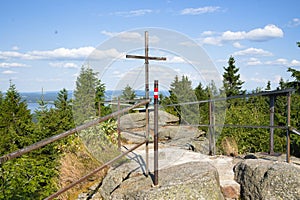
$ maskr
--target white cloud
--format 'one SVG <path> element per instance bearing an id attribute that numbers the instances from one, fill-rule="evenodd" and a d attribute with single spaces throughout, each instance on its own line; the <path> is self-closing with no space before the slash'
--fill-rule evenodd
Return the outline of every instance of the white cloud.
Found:
<path id="1" fill-rule="evenodd" d="M 242 31 L 235 32 L 229 31 L 224 32 L 221 36 L 222 40 L 228 40 L 232 41 L 245 39 L 246 34 L 247 33 L 243 31 L 241 32 Z"/>
<path id="2" fill-rule="evenodd" d="M 179 13 L 182 15 L 197 15 L 201 14 L 210 13 L 216 12 L 220 10 L 220 7 L 216 6 L 205 6 L 207 7 L 192 8 L 188 8 L 184 9 Z"/>
<path id="3" fill-rule="evenodd" d="M 256 58 L 251 58 L 246 62 L 246 66 L 247 65 L 253 66 L 260 65 L 263 63 L 261 61 Z"/>
<path id="4" fill-rule="evenodd" d="M 218 46 L 222 46 L 222 38 L 220 37 L 207 37 L 203 39 L 202 38 L 202 42 L 201 40 L 200 43 L 213 45 Z"/>
<path id="5" fill-rule="evenodd" d="M 5 59 L 14 58 L 20 58 L 24 57 L 24 54 L 14 51 L 0 51 L 0 59 L 4 59 L 5 61 Z"/>
<path id="6" fill-rule="evenodd" d="M 83 47 L 70 49 L 64 48 L 60 48 L 48 51 L 33 51 L 26 53 L 28 54 L 30 58 L 35 59 L 81 59 L 85 58 L 92 53 L 95 49 L 94 47 L 89 46 L 87 47 Z"/>
<path id="7" fill-rule="evenodd" d="M 173 56 L 171 57 L 167 57 L 167 62 L 170 63 L 186 63 L 186 61 L 181 57 L 177 56 Z"/>
<path id="8" fill-rule="evenodd" d="M 50 62 L 49 65 L 53 67 L 68 68 L 78 68 L 78 65 L 74 63 L 69 62 L 65 63 L 63 62 Z"/>
<path id="9" fill-rule="evenodd" d="M 283 29 L 281 29 L 275 25 L 271 24 L 270 24 L 268 25 L 267 25 L 263 28 L 259 28 L 248 31 L 250 32 L 242 31 L 238 31 L 234 32 L 229 30 L 222 33 L 218 33 L 210 31 L 206 31 L 202 33 L 203 38 L 201 39 L 203 44 L 208 44 L 220 46 L 225 42 L 234 42 L 242 40 L 257 41 L 267 41 L 276 38 L 282 38 L 284 34 L 282 30 Z"/>
<path id="10" fill-rule="evenodd" d="M 141 33 L 135 32 L 111 32 L 104 30 L 105 31 L 101 31 L 101 33 L 107 36 L 112 37 L 117 37 L 123 40 L 143 40 L 144 38 Z"/>
<path id="11" fill-rule="evenodd" d="M 272 24 L 268 24 L 270 25 L 266 25 L 264 28 L 260 28 L 252 30 L 247 33 L 246 37 L 248 40 L 259 41 L 264 41 L 269 40 L 275 38 L 282 38 L 284 34 L 282 30 L 275 25 Z"/>
<path id="12" fill-rule="evenodd" d="M 7 71 L 3 71 L 2 74 L 16 74 L 17 72 L 9 70 L 5 70 Z"/>
<path id="13" fill-rule="evenodd" d="M 4 62 L 5 63 L 0 63 L 0 68 L 4 68 L 19 67 L 27 67 L 27 65 L 22 63 L 14 63 L 16 62 L 12 63 L 8 63 Z"/>
<path id="14" fill-rule="evenodd" d="M 289 27 L 295 27 L 300 26 L 300 19 L 298 18 L 293 18 L 292 21 L 291 20 L 288 24 Z"/>
<path id="15" fill-rule="evenodd" d="M 276 65 L 288 67 L 296 66 L 300 66 L 300 61 L 295 60 L 289 61 L 287 59 L 283 58 L 281 58 L 271 61 L 266 61 L 265 64 L 270 65 Z"/>
<path id="16" fill-rule="evenodd" d="M 132 17 L 141 16 L 152 13 L 154 11 L 150 9 L 139 9 L 137 10 L 127 11 L 123 11 L 111 13 L 113 15 L 115 15 L 125 17 Z"/>
<path id="17" fill-rule="evenodd" d="M 239 48 L 240 49 L 245 47 L 238 42 L 234 42 L 233 45 L 235 48 Z"/>
<path id="18" fill-rule="evenodd" d="M 262 50 L 264 49 L 253 48 L 249 48 L 244 50 L 243 50 L 235 52 L 234 54 L 233 52 L 233 56 L 248 56 L 251 55 L 249 56 L 253 55 L 266 56 L 272 56 L 272 53 L 268 51 Z"/>
<path id="19" fill-rule="evenodd" d="M 138 32 L 110 32 L 105 30 L 100 32 L 103 33 L 101 34 L 111 37 L 117 37 L 121 39 L 123 41 L 144 41 L 144 35 Z M 160 39 L 157 36 L 153 35 L 154 36 L 149 36 L 149 42 L 152 43 L 158 43 Z"/>
<path id="20" fill-rule="evenodd" d="M 102 50 L 95 49 L 92 53 L 89 58 L 94 59 L 111 58 L 116 58 L 125 57 L 125 53 L 118 52 L 115 48 L 110 48 L 112 49 Z"/>
<path id="21" fill-rule="evenodd" d="M 92 58 L 97 58 L 97 59 L 105 57 L 118 57 L 123 54 L 119 52 L 115 49 L 114 48 L 105 50 L 98 50 L 93 47 L 89 46 L 85 47 L 83 47 L 70 49 L 66 48 L 60 48 L 52 50 L 44 51 L 38 51 L 38 50 L 26 52 L 27 53 L 23 53 L 12 51 L 7 51 L 1 52 L 0 50 L 0 59 L 6 59 L 4 60 L 14 59 L 35 60 L 73 60 L 84 59 L 91 55 L 92 55 Z M 25 65 L 14 63 L 14 64 L 17 68 Z M 4 63 L 1 67 L 11 65 L 13 64 Z M 71 67 L 70 63 L 68 66 Z"/>
<path id="22" fill-rule="evenodd" d="M 287 59 L 286 59 L 281 58 L 277 59 L 273 61 L 269 61 L 265 62 L 265 64 L 272 65 L 282 65 L 287 66 L 288 64 L 288 63 Z"/>
<path id="23" fill-rule="evenodd" d="M 38 50 L 26 52 L 27 53 L 22 53 L 14 51 L 0 51 L 0 58 L 3 59 L 8 59 L 15 58 L 27 60 L 32 60 L 53 59 L 82 59 L 86 58 L 89 54 L 95 50 L 95 48 L 93 47 L 82 47 L 78 48 L 69 49 L 65 48 L 60 48 L 52 50 L 44 51 L 38 51 Z"/>
<path id="24" fill-rule="evenodd" d="M 300 61 L 296 60 L 292 60 L 291 62 L 291 66 L 300 66 Z"/>
<path id="25" fill-rule="evenodd" d="M 210 36 L 216 34 L 216 32 L 210 31 L 205 31 L 201 33 L 201 36 Z"/>
<path id="26" fill-rule="evenodd" d="M 14 46 L 13 45 L 12 50 L 16 51 L 20 49 L 18 46 Z"/>

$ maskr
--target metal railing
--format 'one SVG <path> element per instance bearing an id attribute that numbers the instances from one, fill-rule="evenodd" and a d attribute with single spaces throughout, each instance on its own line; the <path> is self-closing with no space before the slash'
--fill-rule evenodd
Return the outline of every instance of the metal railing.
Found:
<path id="1" fill-rule="evenodd" d="M 9 160 L 19 157 L 34 150 L 38 149 L 46 145 L 59 140 L 76 133 L 80 131 L 96 125 L 107 120 L 116 117 L 120 118 L 119 117 L 120 115 L 129 111 L 133 109 L 134 108 L 142 106 L 150 103 L 150 100 L 146 100 L 139 102 L 129 107 L 117 111 L 103 117 L 100 117 L 96 119 L 60 134 L 55 135 L 51 137 L 40 141 L 24 148 L 2 156 L 0 158 L 0 165 L 1 165 Z M 52 199 L 56 197 L 65 192 L 76 185 L 82 182 L 101 170 L 125 156 L 130 152 L 131 152 L 144 144 L 148 143 L 148 138 L 144 138 L 146 140 L 138 144 L 111 160 L 79 179 L 46 198 L 48 200 Z M 148 168 L 147 164 L 145 168 Z"/>
<path id="2" fill-rule="evenodd" d="M 174 106 L 197 105 L 205 103 L 209 103 L 209 124 L 193 124 L 187 126 L 204 127 L 209 127 L 209 154 L 214 156 L 216 147 L 215 146 L 215 127 L 222 127 L 243 128 L 259 128 L 270 129 L 270 136 L 269 153 L 272 154 L 274 153 L 274 129 L 282 129 L 286 130 L 286 141 L 287 139 L 286 148 L 286 161 L 290 163 L 290 133 L 294 133 L 300 136 L 300 131 L 296 130 L 295 128 L 291 127 L 290 119 L 291 111 L 291 95 L 296 89 L 286 89 L 284 90 L 278 90 L 262 92 L 257 93 L 240 95 L 227 97 L 204 100 L 190 102 L 186 102 L 174 104 L 166 105 L 168 107 Z M 215 124 L 215 102 L 231 100 L 232 99 L 239 99 L 252 97 L 256 97 L 259 96 L 267 96 L 270 98 L 270 102 L 269 106 L 270 110 L 270 126 L 260 125 L 245 125 L 223 124 Z M 274 125 L 274 114 L 275 98 L 278 96 L 287 96 L 286 103 L 286 108 L 287 112 L 286 119 L 286 126 L 278 126 Z"/>

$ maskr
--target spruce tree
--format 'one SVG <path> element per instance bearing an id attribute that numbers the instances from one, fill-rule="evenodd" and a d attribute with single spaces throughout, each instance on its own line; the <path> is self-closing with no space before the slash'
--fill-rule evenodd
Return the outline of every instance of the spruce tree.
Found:
<path id="1" fill-rule="evenodd" d="M 96 116 L 97 112 L 97 110 L 95 106 L 96 102 L 95 103 L 96 95 L 96 88 L 98 79 L 97 78 L 97 73 L 93 72 L 93 70 L 89 67 L 82 66 L 79 76 L 77 78 L 76 83 L 76 87 L 74 93 L 73 111 L 75 123 L 78 125 L 82 124 L 86 121 Z"/>
<path id="2" fill-rule="evenodd" d="M 136 97 L 135 91 L 127 84 L 123 91 L 122 92 L 121 99 L 126 100 L 134 100 Z"/>
<path id="3" fill-rule="evenodd" d="M 96 84 L 95 101 L 95 105 L 96 109 L 98 112 L 98 116 L 104 116 L 110 113 L 111 111 L 110 107 L 104 105 L 105 97 L 105 88 L 106 90 L 105 84 L 100 81 L 102 80 L 97 80 Z"/>
<path id="4" fill-rule="evenodd" d="M 199 120 L 199 124 L 209 124 L 209 120 L 208 113 L 209 113 L 208 108 L 208 103 L 200 103 L 199 106 L 200 115 Z M 198 101 L 207 100 L 209 99 L 209 94 L 206 87 L 205 89 L 204 87 L 200 82 L 197 87 L 195 89 L 195 94 L 196 96 Z M 205 128 L 201 128 L 206 131 L 207 130 L 206 126 Z"/>
<path id="5" fill-rule="evenodd" d="M 0 199 L 42 199 L 54 192 L 55 188 L 54 178 L 56 174 L 55 169 L 57 163 L 53 161 L 52 154 L 47 151 L 48 146 L 43 148 L 6 162 L 0 166 Z M 34 130 L 34 125 L 32 121 L 32 117 L 26 103 L 17 91 L 15 85 L 11 83 L 9 88 L 6 93 L 5 97 L 2 99 L 1 108 L 1 122 L 3 126 L 0 129 L 1 140 L 0 143 L 0 155 L 6 154 L 29 145 L 37 141 L 40 133 Z"/>
<path id="6" fill-rule="evenodd" d="M 239 68 L 236 67 L 234 57 L 230 56 L 229 60 L 228 61 L 228 66 L 223 68 L 225 71 L 223 75 L 223 84 L 225 92 L 227 97 L 232 96 L 243 94 L 246 92 L 242 90 L 241 90 L 244 82 L 240 80 L 240 74 L 238 74 Z"/>
<path id="7" fill-rule="evenodd" d="M 0 154 L 8 153 L 14 150 L 22 148 L 30 144 L 32 139 L 33 127 L 32 117 L 25 101 L 21 97 L 16 88 L 14 84 L 10 83 L 10 86 L 6 93 L 5 97 L 2 101 L 1 117 L 1 124 L 3 127 L 1 130 L 1 139 Z"/>
<path id="8" fill-rule="evenodd" d="M 291 75 L 294 79 L 294 81 L 288 82 L 287 85 L 289 87 L 295 88 L 299 93 L 300 91 L 300 71 L 297 70 L 292 68 L 288 68 L 288 70 L 287 71 L 292 73 Z"/>
<path id="9" fill-rule="evenodd" d="M 271 82 L 269 81 L 268 80 L 267 85 L 265 89 L 266 90 L 271 90 Z"/>
<path id="10" fill-rule="evenodd" d="M 57 116 L 58 120 L 58 130 L 62 132 L 63 131 L 69 130 L 73 128 L 74 128 L 74 122 L 72 110 L 72 102 L 68 97 L 68 92 L 64 87 L 63 89 L 59 91 L 57 98 L 54 102 L 55 108 L 55 112 Z"/>
<path id="11" fill-rule="evenodd" d="M 181 80 L 180 81 L 177 75 L 172 83 L 171 83 L 169 92 L 170 96 L 162 100 L 162 104 L 164 105 L 182 103 L 189 102 L 193 102 L 197 100 L 195 93 L 192 87 L 192 83 L 188 78 L 187 76 L 182 76 Z M 166 111 L 179 117 L 181 123 L 190 124 L 198 124 L 199 107 L 199 106 L 194 104 L 192 105 L 179 105 L 170 107 L 166 107 Z"/>

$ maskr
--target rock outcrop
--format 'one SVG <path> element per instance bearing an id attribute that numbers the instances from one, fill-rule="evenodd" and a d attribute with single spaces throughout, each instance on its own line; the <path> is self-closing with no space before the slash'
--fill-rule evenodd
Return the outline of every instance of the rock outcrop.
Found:
<path id="1" fill-rule="evenodd" d="M 179 118 L 168 113 L 164 111 L 159 111 L 159 127 L 158 131 L 159 141 L 166 143 L 173 146 L 180 146 L 196 152 L 199 152 L 205 154 L 209 154 L 208 144 L 208 140 L 205 136 L 205 132 L 200 131 L 197 127 L 188 126 L 180 125 L 176 126 L 176 123 L 179 122 Z M 132 144 L 139 143 L 143 142 L 145 137 L 145 113 L 133 113 L 122 116 L 120 120 L 120 126 L 122 131 L 121 135 L 128 143 Z M 150 112 L 150 142 L 153 138 L 153 112 Z"/>
<path id="2" fill-rule="evenodd" d="M 267 160 L 257 159 L 248 159 L 239 163 L 234 167 L 235 179 L 240 184 L 241 188 L 241 198 L 246 200 L 259 199 L 263 200 L 278 199 L 288 199 L 293 200 L 300 199 L 300 168 L 294 166 L 294 165 L 282 162 L 276 162 Z"/>
<path id="3" fill-rule="evenodd" d="M 131 113 L 129 114 L 128 114 L 121 116 L 120 121 L 120 128 L 123 130 L 128 129 L 132 129 L 141 128 L 145 127 L 146 122 L 145 121 L 145 113 Z M 158 117 L 159 115 L 158 120 L 160 125 L 166 125 L 175 123 L 179 122 L 179 118 L 164 111 L 159 110 Z M 151 127 L 151 125 L 153 126 L 154 113 L 150 111 L 149 116 L 149 121 Z"/>
<path id="4" fill-rule="evenodd" d="M 220 187 L 218 171 L 211 164 L 203 162 L 189 162 L 164 169 L 159 171 L 159 186 L 155 187 L 152 186 L 153 182 L 151 176 L 147 177 L 143 174 L 131 168 L 129 164 L 125 164 L 120 168 L 113 169 L 104 180 L 100 190 L 101 195 L 106 199 L 126 199 L 130 200 L 139 199 L 198 199 L 213 200 L 224 199 Z"/>

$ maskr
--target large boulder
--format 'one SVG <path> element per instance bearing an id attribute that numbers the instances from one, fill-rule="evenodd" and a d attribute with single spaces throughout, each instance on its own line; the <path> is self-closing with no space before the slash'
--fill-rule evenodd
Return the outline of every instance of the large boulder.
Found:
<path id="1" fill-rule="evenodd" d="M 131 165 L 127 164 L 109 171 L 100 189 L 101 194 L 104 199 L 126 199 L 130 200 L 139 199 L 198 199 L 213 200 L 224 199 L 220 187 L 218 172 L 212 165 L 206 162 L 190 162 L 170 167 L 170 168 L 159 170 L 159 187 L 153 187 L 153 182 L 150 175 L 147 177 L 143 174 L 129 167 Z"/>
<path id="2" fill-rule="evenodd" d="M 300 199 L 300 168 L 288 163 L 280 162 L 275 162 L 267 160 L 257 159 L 248 159 L 239 163 L 234 167 L 235 179 L 240 184 L 241 188 L 241 198 L 247 200 L 258 199 L 262 200 L 279 199 Z"/>

